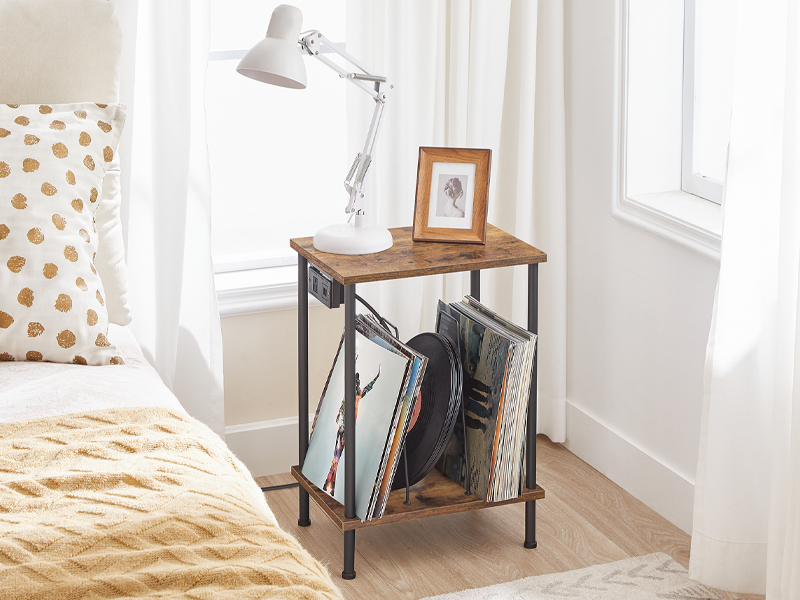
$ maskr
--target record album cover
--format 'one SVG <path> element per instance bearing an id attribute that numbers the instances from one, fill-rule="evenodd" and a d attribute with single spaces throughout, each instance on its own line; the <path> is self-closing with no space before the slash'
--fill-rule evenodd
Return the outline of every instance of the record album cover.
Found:
<path id="1" fill-rule="evenodd" d="M 458 319 L 460 326 L 460 351 L 463 368 L 463 399 L 465 408 L 467 433 L 466 437 L 469 465 L 465 466 L 461 428 L 457 425 L 445 452 L 438 465 L 443 473 L 466 488 L 466 477 L 469 477 L 472 493 L 487 501 L 489 496 L 499 433 L 498 418 L 501 414 L 511 346 L 510 341 L 478 322 L 474 321 L 450 306 L 440 302 L 439 309 Z"/>
<path id="2" fill-rule="evenodd" d="M 356 454 L 355 459 L 356 515 L 363 520 L 367 520 L 374 489 L 383 458 L 387 439 L 395 421 L 396 409 L 403 401 L 407 374 L 411 361 L 371 341 L 356 331 Z M 302 472 L 306 478 L 344 505 L 345 458 L 347 451 L 344 439 L 344 343 L 340 342 L 339 349 L 319 404 Z"/>

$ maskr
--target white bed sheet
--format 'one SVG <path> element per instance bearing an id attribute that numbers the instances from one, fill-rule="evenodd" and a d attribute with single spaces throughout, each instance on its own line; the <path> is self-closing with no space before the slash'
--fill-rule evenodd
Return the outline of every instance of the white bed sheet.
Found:
<path id="1" fill-rule="evenodd" d="M 132 333 L 126 328 L 111 324 L 109 328 L 109 340 L 117 346 L 126 365 L 86 366 L 38 362 L 0 362 L 0 422 L 10 422 L 118 407 L 163 407 L 185 412 L 177 399 L 165 385 L 155 370 L 144 357 Z"/>

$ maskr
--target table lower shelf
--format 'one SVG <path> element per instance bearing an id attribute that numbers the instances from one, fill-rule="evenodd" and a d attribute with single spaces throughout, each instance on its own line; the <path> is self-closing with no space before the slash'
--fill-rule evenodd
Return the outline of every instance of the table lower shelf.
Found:
<path id="1" fill-rule="evenodd" d="M 453 513 L 494 507 L 508 504 L 538 500 L 545 498 L 545 491 L 539 485 L 534 489 L 525 488 L 519 497 L 509 500 L 489 503 L 473 495 L 466 495 L 463 488 L 442 474 L 438 470 L 434 470 L 421 481 L 410 488 L 410 505 L 405 505 L 405 489 L 391 492 L 383 517 L 364 522 L 357 518 L 348 519 L 344 516 L 345 512 L 344 506 L 318 488 L 303 476 L 299 466 L 294 466 L 290 469 L 292 475 L 341 531 L 351 530 Z"/>

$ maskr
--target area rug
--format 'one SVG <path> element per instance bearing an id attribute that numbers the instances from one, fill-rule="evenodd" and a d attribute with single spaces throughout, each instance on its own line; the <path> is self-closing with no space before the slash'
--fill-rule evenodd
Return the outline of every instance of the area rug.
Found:
<path id="1" fill-rule="evenodd" d="M 544 599 L 615 600 L 722 600 L 722 596 L 712 589 L 688 579 L 686 569 L 666 554 L 655 553 L 648 555 L 561 573 L 530 577 L 506 583 L 426 598 L 422 600 L 540 600 Z"/>

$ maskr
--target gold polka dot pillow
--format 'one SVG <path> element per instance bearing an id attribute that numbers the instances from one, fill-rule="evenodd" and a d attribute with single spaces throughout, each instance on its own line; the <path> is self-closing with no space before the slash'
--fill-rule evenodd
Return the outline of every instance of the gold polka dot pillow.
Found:
<path id="1" fill-rule="evenodd" d="M 98 246 L 95 217 L 103 178 L 115 154 L 125 117 L 124 106 L 80 103 L 56 105 L 0 105 L 0 360 L 27 360 L 96 365 L 119 364 L 122 360 L 107 338 L 108 320 L 102 283 L 93 263 Z"/>

